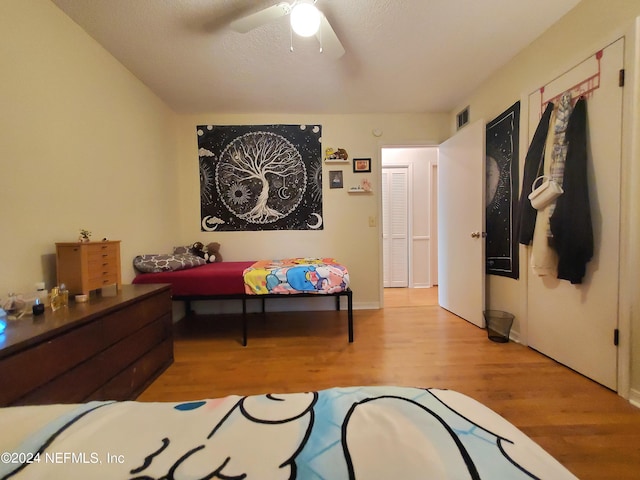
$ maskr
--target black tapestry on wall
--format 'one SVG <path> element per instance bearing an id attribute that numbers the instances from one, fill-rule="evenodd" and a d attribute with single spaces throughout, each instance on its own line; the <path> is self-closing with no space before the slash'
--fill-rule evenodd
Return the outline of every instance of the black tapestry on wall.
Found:
<path id="1" fill-rule="evenodd" d="M 515 211 L 518 203 L 518 168 L 520 101 L 516 103 L 486 126 L 486 273 L 518 279 L 519 275 L 519 258 L 518 243 L 515 237 L 514 226 Z"/>
<path id="2" fill-rule="evenodd" d="M 227 126 L 201 125 L 197 128 L 199 157 L 201 212 L 201 231 L 323 230 L 322 193 L 321 125 L 269 125 Z"/>

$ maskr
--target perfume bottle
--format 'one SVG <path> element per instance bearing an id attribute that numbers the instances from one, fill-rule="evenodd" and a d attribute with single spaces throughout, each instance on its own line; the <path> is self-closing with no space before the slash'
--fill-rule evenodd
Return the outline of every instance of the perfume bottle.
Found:
<path id="1" fill-rule="evenodd" d="M 45 286 L 45 282 L 38 282 L 35 284 L 36 292 L 35 297 L 40 300 L 38 302 L 46 307 L 49 306 L 49 295 L 47 291 Z"/>
<path id="2" fill-rule="evenodd" d="M 50 304 L 53 311 L 55 311 L 62 307 L 62 297 L 60 294 L 59 288 L 60 287 L 56 286 L 51 289 L 50 296 Z"/>
<path id="3" fill-rule="evenodd" d="M 25 301 L 16 294 L 14 293 L 10 293 L 9 298 L 5 303 L 3 307 L 6 312 L 11 319 L 17 319 L 21 317 L 24 313 L 26 305 Z"/>
<path id="4" fill-rule="evenodd" d="M 65 283 L 61 283 L 59 287 L 59 294 L 61 297 L 61 305 L 64 307 L 68 306 L 69 298 L 69 292 L 66 287 Z"/>
<path id="5" fill-rule="evenodd" d="M 32 312 L 34 316 L 40 315 L 44 313 L 45 309 L 45 304 L 41 303 L 40 298 L 36 297 L 33 305 L 32 306 Z"/>
<path id="6" fill-rule="evenodd" d="M 0 333 L 1 335 L 4 331 L 6 327 L 7 323 L 7 315 L 5 311 L 1 308 L 0 309 Z"/>

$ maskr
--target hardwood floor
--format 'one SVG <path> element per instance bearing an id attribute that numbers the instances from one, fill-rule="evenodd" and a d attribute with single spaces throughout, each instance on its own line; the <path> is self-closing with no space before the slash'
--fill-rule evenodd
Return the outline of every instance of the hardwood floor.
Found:
<path id="1" fill-rule="evenodd" d="M 351 385 L 397 385 L 445 388 L 459 391 L 482 402 L 521 429 L 581 479 L 640 479 L 640 411 L 616 394 L 531 349 L 515 343 L 500 344 L 488 341 L 486 332 L 438 307 L 436 289 L 389 289 L 385 294 L 385 309 L 354 311 L 355 342 L 347 343 L 346 311 L 300 312 L 257 314 L 250 316 L 248 347 L 240 346 L 240 317 L 233 315 L 201 316 L 179 322 L 175 329 L 175 363 L 138 398 L 142 401 L 179 401 L 239 394 L 304 391 Z"/>

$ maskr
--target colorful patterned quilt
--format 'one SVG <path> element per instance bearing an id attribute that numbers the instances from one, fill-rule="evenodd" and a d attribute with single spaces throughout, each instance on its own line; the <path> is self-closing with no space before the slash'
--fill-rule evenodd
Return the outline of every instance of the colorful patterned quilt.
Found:
<path id="1" fill-rule="evenodd" d="M 478 402 L 456 391 L 397 387 L 353 387 L 303 393 L 242 396 L 179 403 L 95 402 L 79 405 L 59 405 L 0 408 L 0 479 L 66 479 L 190 480 L 197 479 L 310 479 L 314 480 L 375 479 L 539 479 L 562 480 L 576 478 L 538 445 L 502 417 Z"/>
<path id="2" fill-rule="evenodd" d="M 259 295 L 268 294 L 287 294 L 306 293 L 329 294 L 345 291 L 349 286 L 349 274 L 346 267 L 338 263 L 332 258 L 292 258 L 279 260 L 264 260 L 256 262 L 243 272 L 246 293 Z"/>

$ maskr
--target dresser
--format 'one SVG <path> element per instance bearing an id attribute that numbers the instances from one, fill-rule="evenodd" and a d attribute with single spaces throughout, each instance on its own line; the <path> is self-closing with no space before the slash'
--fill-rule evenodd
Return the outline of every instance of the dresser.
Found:
<path id="1" fill-rule="evenodd" d="M 57 284 L 64 283 L 71 294 L 89 294 L 90 291 L 114 284 L 119 288 L 121 283 L 120 241 L 103 241 L 99 242 L 78 242 L 56 243 Z"/>
<path id="2" fill-rule="evenodd" d="M 47 309 L 43 315 L 23 318 L 9 323 L 0 340 L 0 406 L 58 403 L 75 403 L 93 400 L 133 400 L 173 362 L 173 349 L 171 291 L 170 285 L 125 285 L 120 288 L 108 287 L 94 294 L 87 303 L 69 302 L 69 306 L 54 311 Z"/>

